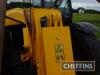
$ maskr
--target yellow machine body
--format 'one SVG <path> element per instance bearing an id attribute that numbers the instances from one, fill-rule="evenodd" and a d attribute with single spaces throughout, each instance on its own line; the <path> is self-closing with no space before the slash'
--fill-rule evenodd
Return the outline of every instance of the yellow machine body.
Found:
<path id="1" fill-rule="evenodd" d="M 75 75 L 75 70 L 66 70 L 62 69 L 62 64 L 63 62 L 72 61 L 72 62 L 74 61 L 73 56 L 71 40 L 70 32 L 70 28 L 67 26 L 64 27 L 63 25 L 60 11 L 55 9 L 48 9 L 36 8 L 32 8 L 31 14 L 32 14 L 31 18 L 32 24 L 32 32 L 30 32 L 27 24 L 26 23 L 25 17 L 23 16 L 24 14 L 24 13 L 22 14 L 21 12 L 22 16 L 22 17 L 18 18 L 18 16 L 10 15 L 13 17 L 17 19 L 18 21 L 18 19 L 24 23 L 26 24 L 26 27 L 23 28 L 23 34 L 24 44 L 23 46 L 27 49 L 30 54 L 31 59 L 34 65 L 35 63 L 37 67 L 37 69 L 38 75 Z M 42 27 L 41 26 L 41 18 L 42 18 L 45 17 L 47 18 L 46 26 Z M 14 25 L 12 23 L 8 23 L 8 20 L 6 20 L 6 26 L 10 26 L 10 24 Z"/>
<path id="2" fill-rule="evenodd" d="M 70 32 L 69 27 L 50 27 L 46 28 L 42 28 L 43 39 L 44 55 L 45 59 L 46 75 L 75 75 L 75 71 L 68 70 L 64 70 L 63 67 L 63 62 L 72 61 L 73 61 L 73 55 L 70 38 L 71 38 L 70 36 Z"/>
<path id="3" fill-rule="evenodd" d="M 16 8 L 12 9 L 6 11 L 6 16 L 12 18 L 21 22 L 25 24 L 26 24 L 26 18 L 25 20 L 24 10 L 20 8 Z M 5 26 L 11 26 L 21 24 L 13 20 L 6 18 L 5 21 Z"/>

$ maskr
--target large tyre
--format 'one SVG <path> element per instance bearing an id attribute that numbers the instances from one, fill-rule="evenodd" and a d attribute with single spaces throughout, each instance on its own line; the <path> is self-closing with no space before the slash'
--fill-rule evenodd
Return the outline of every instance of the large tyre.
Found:
<path id="1" fill-rule="evenodd" d="M 98 74 L 99 75 L 100 67 L 100 40 L 96 37 L 94 33 L 87 33 L 83 32 L 76 28 L 71 27 L 71 33 L 72 39 L 72 43 L 74 55 L 75 60 L 86 61 L 96 61 L 96 72 L 77 72 L 78 75 L 85 75 L 83 74 L 88 75 L 97 75 Z"/>

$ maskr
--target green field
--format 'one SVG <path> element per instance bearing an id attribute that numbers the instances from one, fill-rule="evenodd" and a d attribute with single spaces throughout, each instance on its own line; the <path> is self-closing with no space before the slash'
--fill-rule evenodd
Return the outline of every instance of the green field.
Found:
<path id="1" fill-rule="evenodd" d="M 73 21 L 76 22 L 88 22 L 92 23 L 98 27 L 100 30 L 100 14 L 80 14 L 74 13 L 73 16 Z M 99 32 L 97 33 L 96 33 L 99 38 L 100 36 L 100 32 Z"/>

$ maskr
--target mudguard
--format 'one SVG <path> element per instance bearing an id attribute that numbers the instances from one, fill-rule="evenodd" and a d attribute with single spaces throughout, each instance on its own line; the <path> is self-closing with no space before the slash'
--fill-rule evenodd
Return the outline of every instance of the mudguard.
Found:
<path id="1" fill-rule="evenodd" d="M 71 26 L 76 28 L 83 32 L 87 33 L 91 33 L 98 32 L 100 31 L 100 29 L 97 28 L 94 24 L 87 22 L 76 22 L 71 25 Z"/>

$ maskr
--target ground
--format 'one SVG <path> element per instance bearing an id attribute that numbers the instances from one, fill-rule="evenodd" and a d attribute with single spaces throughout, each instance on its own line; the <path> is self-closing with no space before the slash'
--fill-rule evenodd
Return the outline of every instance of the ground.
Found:
<path id="1" fill-rule="evenodd" d="M 80 14 L 74 13 L 73 16 L 73 21 L 76 22 L 88 22 L 92 23 L 98 27 L 100 30 L 100 14 Z M 97 32 L 96 34 L 99 38 L 100 36 L 100 32 Z"/>

